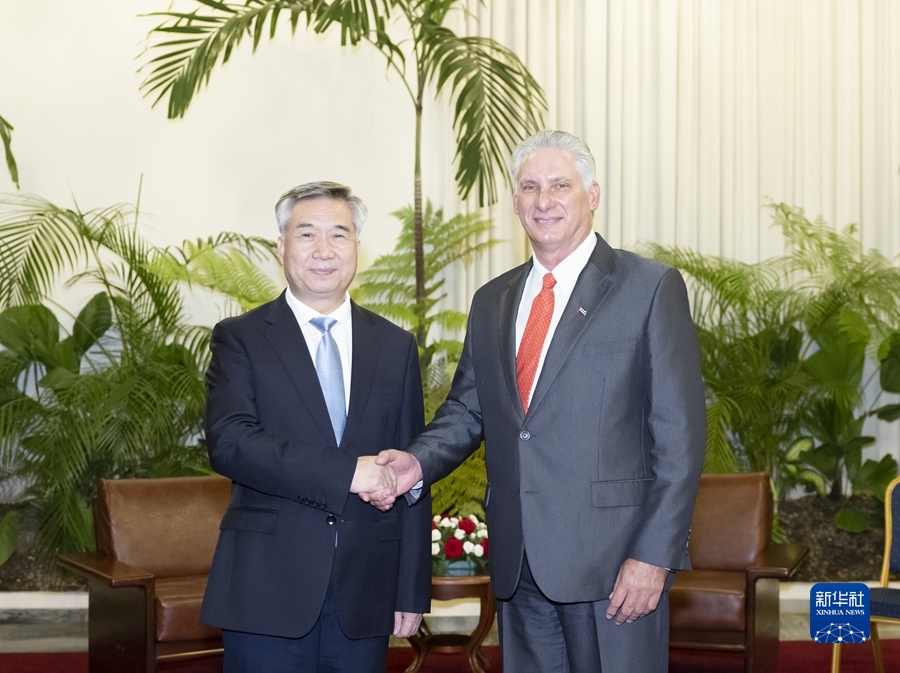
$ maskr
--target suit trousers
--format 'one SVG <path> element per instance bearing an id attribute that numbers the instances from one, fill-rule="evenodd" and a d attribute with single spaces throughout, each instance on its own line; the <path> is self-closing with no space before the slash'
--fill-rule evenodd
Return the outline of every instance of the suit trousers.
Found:
<path id="1" fill-rule="evenodd" d="M 498 601 L 498 615 L 500 642 L 504 670 L 513 673 L 623 673 L 666 673 L 668 669 L 668 595 L 665 591 L 656 610 L 630 624 L 615 625 L 615 620 L 607 620 L 605 614 L 609 604 L 608 600 L 578 603 L 558 603 L 547 598 L 536 584 L 525 555 L 518 588 L 510 600 Z"/>
<path id="2" fill-rule="evenodd" d="M 338 621 L 333 593 L 334 577 L 327 591 L 321 614 L 312 630 L 301 638 L 289 638 L 223 630 L 224 652 L 224 664 L 223 673 L 385 673 L 387 662 L 389 636 L 358 639 L 350 639 L 345 636 Z"/>

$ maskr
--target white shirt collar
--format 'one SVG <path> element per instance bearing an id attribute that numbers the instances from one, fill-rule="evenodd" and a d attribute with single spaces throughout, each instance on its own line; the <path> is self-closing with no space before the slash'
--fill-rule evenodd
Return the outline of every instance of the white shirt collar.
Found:
<path id="1" fill-rule="evenodd" d="M 294 313 L 299 324 L 303 325 L 308 323 L 313 318 L 324 315 L 308 306 L 294 296 L 288 287 L 285 292 L 285 297 L 288 305 Z M 345 293 L 344 301 L 340 306 L 327 316 L 332 318 L 342 325 L 350 325 L 351 319 L 351 306 L 349 294 Z"/>
<path id="2" fill-rule="evenodd" d="M 558 286 L 572 289 L 594 250 L 597 242 L 597 236 L 592 230 L 581 244 L 555 267 L 552 272 Z M 540 285 L 544 276 L 549 271 L 541 265 L 536 256 L 533 256 L 533 263 L 532 278 L 534 282 Z"/>

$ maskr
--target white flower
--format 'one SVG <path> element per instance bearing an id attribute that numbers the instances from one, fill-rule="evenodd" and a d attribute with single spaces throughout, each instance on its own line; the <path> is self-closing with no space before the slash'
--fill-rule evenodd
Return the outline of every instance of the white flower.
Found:
<path id="1" fill-rule="evenodd" d="M 482 545 L 478 544 L 479 545 L 474 545 L 474 550 L 473 548 L 472 552 L 475 556 L 481 558 L 484 554 L 484 549 Z"/>
<path id="2" fill-rule="evenodd" d="M 477 525 L 479 524 L 479 521 L 475 515 L 469 515 L 469 517 L 468 517 L 471 521 Z"/>
<path id="3" fill-rule="evenodd" d="M 436 524 L 439 524 L 441 520 L 441 516 L 437 515 L 436 514 L 433 518 L 433 522 Z"/>
<path id="4" fill-rule="evenodd" d="M 463 549 L 466 554 L 472 553 L 475 546 L 472 542 L 466 540 L 463 544 Z"/>
<path id="5" fill-rule="evenodd" d="M 440 545 L 436 542 L 432 542 L 432 556 L 436 556 L 439 555 L 441 549 Z"/>
<path id="6" fill-rule="evenodd" d="M 453 532 L 453 536 L 460 540 L 463 540 L 466 536 L 466 532 L 461 529 L 457 529 Z"/>
<path id="7" fill-rule="evenodd" d="M 476 532 L 479 538 L 483 538 L 487 537 L 487 532 L 486 528 L 482 529 L 481 529 Z"/>
<path id="8" fill-rule="evenodd" d="M 452 522 L 452 519 L 445 518 L 440 520 L 439 526 L 442 527 L 456 527 L 456 524 Z"/>
<path id="9" fill-rule="evenodd" d="M 449 520 L 451 525 L 454 527 L 457 527 L 459 523 L 459 519 L 456 517 L 451 517 Z"/>
<path id="10" fill-rule="evenodd" d="M 442 536 L 440 531 L 437 529 L 432 529 L 432 541 L 435 542 L 440 541 Z"/>

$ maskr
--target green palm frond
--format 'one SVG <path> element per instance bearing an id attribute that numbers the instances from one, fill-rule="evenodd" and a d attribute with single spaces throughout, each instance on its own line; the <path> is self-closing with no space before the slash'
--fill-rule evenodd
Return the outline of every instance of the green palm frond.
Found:
<path id="1" fill-rule="evenodd" d="M 449 475 L 436 483 L 431 488 L 433 513 L 457 514 L 461 508 L 471 509 L 473 505 L 483 520 L 484 514 L 482 506 L 487 486 L 487 479 L 484 467 L 484 447 L 483 445 Z"/>
<path id="2" fill-rule="evenodd" d="M 516 54 L 493 40 L 487 38 L 458 36 L 452 31 L 434 22 L 422 21 L 419 43 L 422 47 L 422 67 L 427 78 L 434 81 L 438 95 L 448 87 L 454 100 L 454 128 L 456 133 L 458 170 L 455 176 L 461 198 L 466 199 L 476 186 L 480 206 L 492 203 L 497 199 L 496 172 L 507 178 L 505 170 L 507 159 L 518 142 L 538 130 L 542 123 L 542 110 L 546 108 L 546 100 L 542 89 Z"/>
<path id="3" fill-rule="evenodd" d="M 183 117 L 195 94 L 208 83 L 217 65 L 227 63 L 234 51 L 245 38 L 251 40 L 254 53 L 264 36 L 275 37 L 279 20 L 284 17 L 294 35 L 301 18 L 317 33 L 323 33 L 337 22 L 341 28 L 341 43 L 355 45 L 365 38 L 376 42 L 374 35 L 388 17 L 392 2 L 373 0 L 336 0 L 330 4 L 317 0 L 247 0 L 243 3 L 218 2 L 213 0 L 196 0 L 202 7 L 192 12 L 159 12 L 150 15 L 165 18 L 164 22 L 152 30 L 150 36 L 153 41 L 146 53 L 148 58 L 142 69 L 150 71 L 140 86 L 146 96 L 155 96 L 153 105 L 169 94 L 168 118 Z"/>
<path id="4" fill-rule="evenodd" d="M 415 312 L 414 223 L 413 209 L 408 206 L 395 212 L 402 225 L 394 251 L 377 258 L 369 268 L 359 274 L 359 285 L 353 292 L 354 298 L 368 308 L 383 315 L 414 332 L 421 328 L 426 335 L 435 323 L 448 330 L 463 329 L 466 321 L 466 315 L 454 310 L 434 310 L 440 300 L 444 298 L 442 274 L 454 263 L 468 265 L 500 241 L 489 237 L 492 226 L 491 221 L 476 214 L 459 214 L 445 221 L 442 209 L 434 209 L 431 203 L 427 202 L 424 209 L 426 292 L 424 317 Z M 425 347 L 423 367 L 424 371 L 435 349 L 433 344 Z"/>
<path id="5" fill-rule="evenodd" d="M 148 265 L 154 275 L 174 281 L 181 281 L 217 292 L 233 300 L 244 310 L 256 307 L 274 298 L 280 289 L 259 267 L 258 260 L 277 260 L 277 250 L 273 242 L 254 237 L 246 238 L 230 234 L 227 238 L 221 236 L 216 239 L 200 240 L 196 242 L 185 241 L 180 249 L 169 248 L 162 254 L 157 255 Z"/>
<path id="6" fill-rule="evenodd" d="M 733 410 L 737 410 L 737 405 L 732 401 L 721 396 L 710 401 L 707 407 L 707 420 L 708 428 L 704 466 L 704 472 L 715 473 L 731 473 L 738 472 L 739 463 L 729 439 L 729 432 L 732 422 Z"/>
<path id="7" fill-rule="evenodd" d="M 14 129 L 14 127 L 0 115 L 0 136 L 4 149 L 6 162 L 9 173 L 12 180 L 18 189 L 19 186 L 18 177 L 18 171 L 17 164 L 11 149 L 11 145 L 12 139 L 11 134 Z"/>
<path id="8" fill-rule="evenodd" d="M 5 271 L 0 278 L 0 308 L 39 302 L 51 291 L 63 270 L 78 268 L 90 255 L 91 230 L 86 221 L 86 214 L 58 207 L 39 197 L 26 195 L 0 196 L 0 267 Z"/>

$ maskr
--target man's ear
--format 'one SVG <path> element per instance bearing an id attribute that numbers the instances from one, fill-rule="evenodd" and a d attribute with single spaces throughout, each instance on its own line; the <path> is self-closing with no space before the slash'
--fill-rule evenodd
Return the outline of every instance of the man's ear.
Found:
<path id="1" fill-rule="evenodd" d="M 595 181 L 591 185 L 588 190 L 590 197 L 590 208 L 592 212 L 596 210 L 599 206 L 601 191 L 599 184 Z"/>

